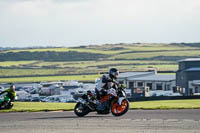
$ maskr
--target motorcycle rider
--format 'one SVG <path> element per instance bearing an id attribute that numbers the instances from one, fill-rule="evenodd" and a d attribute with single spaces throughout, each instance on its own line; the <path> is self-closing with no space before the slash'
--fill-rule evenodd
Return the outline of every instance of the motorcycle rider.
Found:
<path id="1" fill-rule="evenodd" d="M 109 70 L 109 74 L 107 75 L 103 75 L 100 80 L 95 89 L 95 92 L 98 100 L 102 97 L 106 95 L 107 94 L 107 90 L 111 89 L 114 85 L 116 80 L 117 80 L 119 73 L 119 72 L 116 68 L 112 68 Z"/>
<path id="2" fill-rule="evenodd" d="M 14 101 L 16 96 L 15 89 L 15 85 L 13 84 L 11 84 L 9 89 L 7 89 L 4 91 L 0 93 L 0 95 L 5 94 L 3 93 L 7 93 L 7 97 L 11 98 L 10 99 L 10 102 L 13 102 Z"/>

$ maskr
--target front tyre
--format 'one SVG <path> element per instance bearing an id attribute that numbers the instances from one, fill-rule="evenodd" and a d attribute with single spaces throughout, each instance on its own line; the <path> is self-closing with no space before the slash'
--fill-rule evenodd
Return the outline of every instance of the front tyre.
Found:
<path id="1" fill-rule="evenodd" d="M 74 112 L 78 117 L 82 117 L 86 115 L 90 112 L 89 108 L 83 104 L 79 102 L 75 105 Z"/>
<path id="2" fill-rule="evenodd" d="M 124 114 L 128 111 L 129 107 L 129 103 L 128 100 L 124 99 L 122 102 L 122 103 L 120 106 L 118 102 L 116 102 L 112 105 L 111 110 L 112 114 L 115 116 L 120 116 Z"/>

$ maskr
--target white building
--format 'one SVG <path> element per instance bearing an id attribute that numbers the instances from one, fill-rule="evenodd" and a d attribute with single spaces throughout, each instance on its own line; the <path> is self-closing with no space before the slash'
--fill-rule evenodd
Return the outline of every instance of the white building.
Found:
<path id="1" fill-rule="evenodd" d="M 162 95 L 164 96 L 169 95 L 167 96 L 175 95 L 179 95 L 179 93 L 177 93 L 176 80 L 176 76 L 174 75 L 162 75 L 158 74 L 155 72 L 128 72 L 124 73 L 120 73 L 118 81 L 127 85 L 127 89 L 130 89 L 132 97 L 135 96 L 157 96 Z"/>

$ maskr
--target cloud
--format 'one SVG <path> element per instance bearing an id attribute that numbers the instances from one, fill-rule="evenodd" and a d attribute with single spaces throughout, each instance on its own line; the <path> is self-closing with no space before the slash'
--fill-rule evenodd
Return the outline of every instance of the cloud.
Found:
<path id="1" fill-rule="evenodd" d="M 80 3 L 81 2 L 82 3 L 91 1 L 93 0 L 50 0 L 56 3 Z"/>
<path id="2" fill-rule="evenodd" d="M 181 40 L 199 40 L 196 34 L 200 34 L 200 0 L 6 0 L 0 1 L 0 44 L 3 42 L 24 43 L 48 43 L 52 42 L 56 44 L 74 43 L 79 44 L 105 43 L 114 42 L 137 42 L 141 41 L 152 42 L 167 42 Z"/>
<path id="3" fill-rule="evenodd" d="M 0 2 L 3 3 L 9 3 L 9 2 L 13 3 L 28 2 L 44 2 L 45 1 L 57 3 L 80 3 L 81 1 L 81 3 L 90 1 L 92 0 L 3 0 L 1 1 Z"/>

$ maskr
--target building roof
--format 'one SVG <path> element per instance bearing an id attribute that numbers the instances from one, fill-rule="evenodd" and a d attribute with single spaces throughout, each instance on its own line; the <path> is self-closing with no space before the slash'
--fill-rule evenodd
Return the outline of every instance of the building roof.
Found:
<path id="1" fill-rule="evenodd" d="M 200 67 L 194 67 L 192 68 L 191 68 L 184 70 L 188 72 L 195 71 L 200 71 Z"/>
<path id="2" fill-rule="evenodd" d="M 145 81 L 143 80 L 148 81 L 167 81 L 176 80 L 176 75 L 161 75 L 158 74 L 154 75 L 149 75 L 142 77 L 131 77 L 127 79 L 130 80 L 134 80 L 137 81 L 135 80 Z"/>
<path id="3" fill-rule="evenodd" d="M 200 85 L 200 80 L 194 80 L 192 81 L 193 85 Z"/>
<path id="4" fill-rule="evenodd" d="M 123 73 L 120 73 L 118 78 L 124 78 L 136 76 L 147 74 L 152 74 L 155 72 L 127 72 Z"/>
<path id="5" fill-rule="evenodd" d="M 180 60 L 177 62 L 183 62 L 196 61 L 200 61 L 200 58 L 188 58 L 186 59 Z"/>

